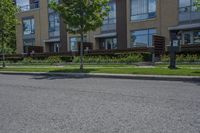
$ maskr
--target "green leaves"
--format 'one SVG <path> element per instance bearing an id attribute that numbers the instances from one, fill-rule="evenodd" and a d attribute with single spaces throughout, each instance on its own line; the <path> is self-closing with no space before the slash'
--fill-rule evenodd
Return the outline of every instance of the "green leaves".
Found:
<path id="1" fill-rule="evenodd" d="M 200 0 L 196 0 L 195 3 L 195 5 L 200 12 Z"/>
<path id="2" fill-rule="evenodd" d="M 2 49 L 3 43 L 6 49 L 11 49 L 7 52 L 14 50 L 15 48 L 15 31 L 16 31 L 15 27 L 17 23 L 17 21 L 16 16 L 15 16 L 18 11 L 18 10 L 14 4 L 12 0 L 0 0 L 0 39 L 1 37 L 0 45 L 0 51 L 2 51 Z M 3 42 L 2 41 L 3 39 Z"/>
<path id="3" fill-rule="evenodd" d="M 97 29 L 98 27 L 102 26 L 104 18 L 108 15 L 109 8 L 108 4 L 109 0 L 63 0 L 61 4 L 57 4 L 55 1 L 51 1 L 50 5 L 49 3 L 50 8 L 51 8 L 60 14 L 63 19 L 65 24 L 66 24 L 67 31 L 74 34 L 81 34 L 81 32 L 86 33 L 89 31 L 93 31 Z"/>

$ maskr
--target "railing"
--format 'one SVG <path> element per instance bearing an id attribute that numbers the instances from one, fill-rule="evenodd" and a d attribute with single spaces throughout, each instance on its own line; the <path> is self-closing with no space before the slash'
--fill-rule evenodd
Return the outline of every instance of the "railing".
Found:
<path id="1" fill-rule="evenodd" d="M 139 21 L 149 19 L 155 18 L 156 16 L 156 12 L 149 12 L 147 13 L 133 14 L 131 14 L 131 21 Z"/>
<path id="2" fill-rule="evenodd" d="M 23 12 L 35 9 L 38 9 L 40 5 L 38 4 L 40 3 L 36 3 L 32 4 L 23 6 L 20 7 L 20 11 Z"/>
<path id="3" fill-rule="evenodd" d="M 197 8 L 196 6 L 188 6 L 184 7 L 180 7 L 179 10 L 179 22 L 182 23 L 191 23 L 200 22 L 200 12 Z"/>
<path id="4" fill-rule="evenodd" d="M 101 28 L 101 32 L 112 32 L 116 31 L 116 24 L 114 23 L 112 24 L 104 24 Z"/>

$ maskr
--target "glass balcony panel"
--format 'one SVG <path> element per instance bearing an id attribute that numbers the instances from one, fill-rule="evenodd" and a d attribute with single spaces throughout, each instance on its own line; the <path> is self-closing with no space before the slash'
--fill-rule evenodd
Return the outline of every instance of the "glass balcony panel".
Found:
<path id="1" fill-rule="evenodd" d="M 179 8 L 179 22 L 182 23 L 193 23 L 197 21 L 200 21 L 200 10 L 199 12 L 195 6 L 186 6 L 188 7 L 183 7 Z"/>
<path id="2" fill-rule="evenodd" d="M 112 32 L 116 31 L 116 24 L 104 24 L 101 28 L 101 32 L 111 32 L 114 31 Z"/>

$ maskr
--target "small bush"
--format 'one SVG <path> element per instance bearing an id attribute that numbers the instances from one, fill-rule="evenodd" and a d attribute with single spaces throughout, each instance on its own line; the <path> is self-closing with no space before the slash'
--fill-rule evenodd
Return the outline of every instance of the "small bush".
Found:
<path id="1" fill-rule="evenodd" d="M 144 59 L 142 55 L 140 54 L 126 54 L 126 55 L 110 56 L 84 56 L 84 62 L 87 63 L 95 63 L 99 64 L 110 63 L 124 63 L 129 64 L 137 62 L 141 62 L 145 60 Z M 79 63 L 80 61 L 80 57 L 74 57 L 73 62 L 75 63 Z"/>
<path id="2" fill-rule="evenodd" d="M 179 62 L 200 62 L 200 55 L 194 54 L 178 54 L 180 55 L 176 55 L 176 61 Z M 161 57 L 161 61 L 164 62 L 169 62 L 170 58 L 169 55 L 165 55 Z"/>
<path id="3" fill-rule="evenodd" d="M 58 56 L 49 56 L 46 60 L 46 62 L 52 64 L 57 63 L 61 63 L 62 61 L 60 57 Z"/>
<path id="4" fill-rule="evenodd" d="M 60 56 L 60 58 L 62 61 L 63 62 L 72 62 L 73 58 L 72 56 Z"/>
<path id="5" fill-rule="evenodd" d="M 26 64 L 30 64 L 34 62 L 34 60 L 30 57 L 25 57 L 22 61 L 22 63 Z"/>

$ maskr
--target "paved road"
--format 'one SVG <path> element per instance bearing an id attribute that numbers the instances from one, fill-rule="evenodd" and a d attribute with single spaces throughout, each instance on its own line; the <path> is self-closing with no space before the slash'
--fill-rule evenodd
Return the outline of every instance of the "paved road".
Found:
<path id="1" fill-rule="evenodd" d="M 0 75 L 0 133 L 200 133 L 200 83 L 196 82 L 178 82 L 158 81 L 136 80 L 104 79 L 87 78 L 79 79 L 73 79 L 62 77 L 25 76 Z"/>

